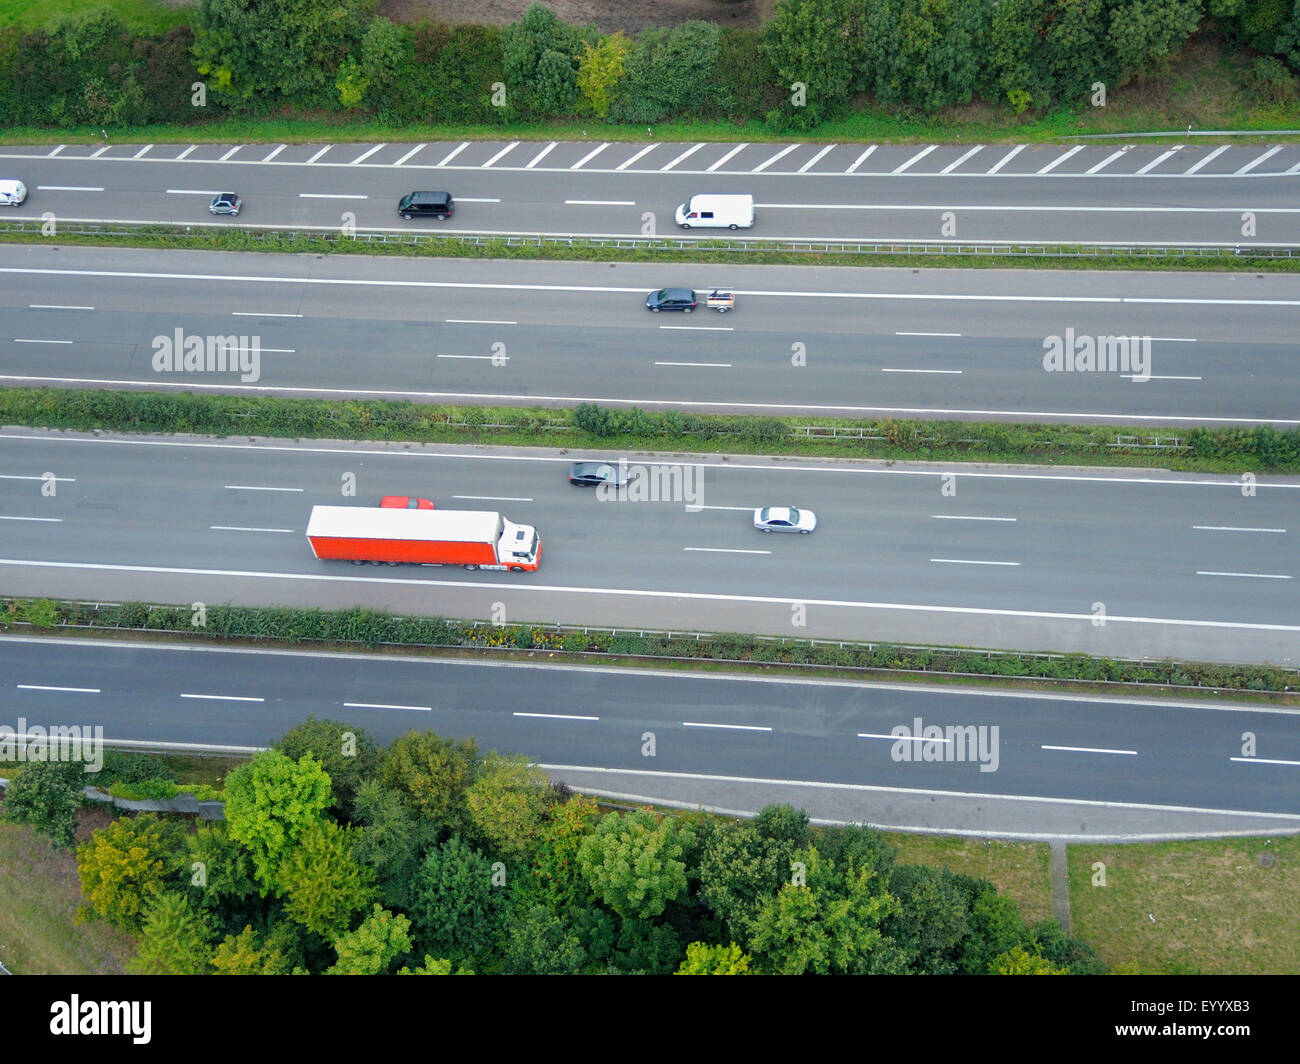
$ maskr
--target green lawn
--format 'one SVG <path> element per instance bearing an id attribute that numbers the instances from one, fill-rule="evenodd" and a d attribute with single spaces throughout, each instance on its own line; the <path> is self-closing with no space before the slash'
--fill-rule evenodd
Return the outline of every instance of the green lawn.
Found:
<path id="1" fill-rule="evenodd" d="M 130 28 L 141 34 L 161 33 L 192 20 L 198 0 L 101 0 L 97 3 L 88 3 L 83 0 L 0 0 L 0 27 L 18 25 L 26 28 L 51 27 L 64 21 L 69 17 L 100 8 L 109 8 Z"/>
<path id="2" fill-rule="evenodd" d="M 988 879 L 1016 902 L 1026 921 L 1032 923 L 1051 917 L 1049 850 L 1047 844 L 921 835 L 888 834 L 889 841 L 899 848 L 897 864 L 925 864 L 948 867 L 953 872 Z"/>
<path id="3" fill-rule="evenodd" d="M 1134 963 L 1142 974 L 1294 974 L 1300 970 L 1300 837 L 1118 845 L 1070 845 L 1069 868 L 1073 932 L 1096 948 L 1106 964 Z M 1093 886 L 1095 861 L 1105 864 L 1106 886 Z"/>

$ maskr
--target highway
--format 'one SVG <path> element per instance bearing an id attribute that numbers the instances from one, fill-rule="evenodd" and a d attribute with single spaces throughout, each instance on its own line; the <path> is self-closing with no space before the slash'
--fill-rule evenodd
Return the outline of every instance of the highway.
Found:
<path id="1" fill-rule="evenodd" d="M 563 406 L 585 400 L 699 411 L 1159 424 L 1173 430 L 1197 424 L 1258 423 L 1300 426 L 1294 358 L 1300 290 L 1290 275 L 879 269 L 477 261 L 307 256 L 6 245 L 0 248 L 0 384 L 164 389 Z M 260 352 L 253 371 L 184 372 L 155 364 L 158 337 L 170 341 L 182 337 L 239 336 Z M 646 293 L 667 285 L 706 289 L 722 282 L 737 289 L 736 311 L 652 314 L 643 307 Z M 1106 371 L 1045 368 L 1046 346 L 1131 336 L 1131 353 Z"/>
<path id="2" fill-rule="evenodd" d="M 1300 538 L 1295 512 L 1300 478 L 1261 478 L 1250 496 L 1237 478 L 1136 471 L 1026 469 L 730 457 L 678 458 L 676 501 L 599 500 L 593 490 L 571 487 L 566 463 L 597 453 L 344 442 L 240 441 L 9 430 L 0 435 L 0 575 L 7 593 L 91 599 L 336 606 L 363 604 L 418 614 L 659 629 L 756 632 L 795 636 L 1288 664 L 1300 663 L 1300 618 L 1295 610 Z M 499 509 L 512 520 L 537 526 L 543 545 L 542 568 L 535 574 L 473 573 L 439 567 L 363 567 L 316 561 L 302 535 L 313 503 L 375 505 L 384 494 L 416 494 L 451 508 Z M 750 526 L 753 507 L 787 504 L 815 509 L 821 524 L 812 537 L 761 535 Z M 630 459 L 641 483 L 667 468 Z"/>
<path id="3" fill-rule="evenodd" d="M 1073 145 L 916 145 L 545 142 L 475 142 L 355 144 L 70 144 L 0 147 L 0 177 L 22 179 L 32 192 L 27 203 L 4 218 L 39 219 L 47 211 L 64 223 L 107 221 L 172 222 L 199 225 L 354 227 L 370 231 L 432 228 L 447 232 L 622 236 L 681 234 L 672 220 L 675 207 L 695 192 L 750 193 L 756 199 L 757 225 L 737 237 L 950 242 L 996 241 L 1243 246 L 1300 244 L 1300 145 L 1225 143 L 1190 136 L 1182 145 L 1106 141 Z M 459 206 L 450 223 L 405 222 L 396 216 L 396 203 L 407 191 L 430 188 L 451 190 Z M 240 193 L 247 207 L 237 219 L 209 217 L 206 201 L 223 190 Z"/>
<path id="4" fill-rule="evenodd" d="M 649 671 L 297 652 L 254 651 L 9 636 L 0 639 L 0 722 L 23 732 L 59 725 L 101 726 L 105 739 L 206 747 L 259 747 L 312 714 L 362 725 L 384 743 L 412 728 L 475 738 L 482 748 L 523 753 L 542 763 L 554 777 L 601 792 L 632 787 L 642 796 L 752 812 L 768 801 L 794 801 L 820 819 L 866 821 L 889 827 L 1016 837 L 1127 838 L 1300 830 L 1300 739 L 1294 710 L 1006 692 L 678 674 Z M 898 759 L 894 727 L 914 728 L 972 727 L 981 740 L 969 749 L 938 742 L 946 760 Z M 1242 757 L 1244 732 L 1255 735 L 1255 754 Z"/>

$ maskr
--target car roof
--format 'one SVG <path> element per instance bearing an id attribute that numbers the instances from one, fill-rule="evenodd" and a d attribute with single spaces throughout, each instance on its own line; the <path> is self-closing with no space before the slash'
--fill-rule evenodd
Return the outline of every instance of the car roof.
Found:
<path id="1" fill-rule="evenodd" d="M 451 199 L 450 193 L 445 191 L 416 191 L 409 194 L 409 199 L 413 202 L 446 202 Z"/>

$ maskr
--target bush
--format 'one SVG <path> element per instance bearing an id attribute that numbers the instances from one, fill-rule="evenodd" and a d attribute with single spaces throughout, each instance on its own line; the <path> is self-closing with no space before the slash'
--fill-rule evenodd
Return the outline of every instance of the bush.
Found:
<path id="1" fill-rule="evenodd" d="M 715 23 L 694 21 L 669 29 L 649 28 L 640 35 L 624 61 L 623 74 L 609 114 L 616 121 L 642 124 L 658 121 L 667 116 L 711 110 L 713 80 L 720 52 L 720 31 Z"/>
<path id="2" fill-rule="evenodd" d="M 571 416 L 574 426 L 583 431 L 599 437 L 614 435 L 615 427 L 610 412 L 593 403 L 581 403 L 573 409 Z"/>

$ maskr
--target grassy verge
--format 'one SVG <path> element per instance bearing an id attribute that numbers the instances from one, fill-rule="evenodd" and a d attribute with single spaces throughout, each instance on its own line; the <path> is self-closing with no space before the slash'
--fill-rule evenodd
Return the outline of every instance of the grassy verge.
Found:
<path id="1" fill-rule="evenodd" d="M 899 850 L 896 863 L 946 866 L 953 872 L 991 880 L 1001 893 L 1011 897 L 1017 904 L 1026 921 L 1031 924 L 1052 917 L 1049 869 L 1049 847 L 1042 843 L 886 833 L 886 838 Z"/>
<path id="2" fill-rule="evenodd" d="M 587 449 L 636 452 L 737 454 L 951 462 L 1005 462 L 1079 466 L 1122 466 L 1219 473 L 1286 473 L 1300 471 L 1300 428 L 1281 432 L 1265 426 L 1179 429 L 1041 424 L 688 414 L 602 408 L 584 403 L 573 409 L 455 406 L 398 401 L 286 399 L 273 396 L 201 395 L 130 390 L 0 388 L 0 424 L 69 430 L 367 440 Z"/>
<path id="3" fill-rule="evenodd" d="M 1036 246 L 1006 243 L 1008 251 L 996 253 L 965 245 L 935 245 L 932 251 L 882 250 L 859 252 L 791 248 L 802 241 L 748 243 L 745 250 L 729 249 L 718 242 L 702 241 L 684 245 L 606 247 L 599 240 L 578 238 L 514 238 L 386 235 L 383 240 L 269 230 L 148 225 L 114 227 L 112 232 L 60 232 L 55 239 L 41 235 L 37 226 L 22 229 L 19 222 L 0 229 L 0 243 L 130 247 L 164 249 L 273 252 L 287 254 L 357 254 L 381 256 L 533 261 L 570 261 L 746 265 L 841 266 L 888 268 L 1012 269 L 1300 273 L 1300 257 L 1225 251 L 1191 255 L 1163 254 L 1157 248 L 1142 252 L 1093 252 L 1074 245 Z M 893 242 L 902 245 L 925 245 L 925 240 Z"/>
<path id="4" fill-rule="evenodd" d="M 0 599 L 0 623 L 28 625 L 46 631 L 69 625 L 83 631 L 173 633 L 200 640 L 266 642 L 289 646 L 447 648 L 480 652 L 509 647 L 522 652 L 691 661 L 849 668 L 884 673 L 938 674 L 1051 681 L 1131 684 L 1140 687 L 1198 688 L 1213 692 L 1294 694 L 1299 682 L 1296 673 L 1265 666 L 1166 661 L 1126 661 L 1079 654 L 1057 655 L 779 639 L 740 634 L 678 635 L 582 630 L 526 624 L 500 626 L 441 618 L 403 617 L 365 608 L 335 610 L 209 605 L 203 627 L 195 628 L 192 607 L 137 603 L 96 605 L 50 599 Z"/>
<path id="5" fill-rule="evenodd" d="M 1300 838 L 1282 837 L 1120 845 L 1070 845 L 1069 868 L 1073 934 L 1092 944 L 1109 965 L 1131 961 L 1142 974 L 1292 974 L 1300 969 Z M 1095 861 L 1105 864 L 1106 887 L 1093 885 Z"/>

